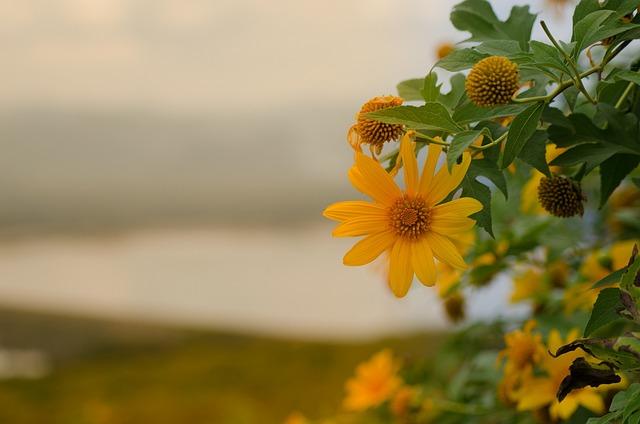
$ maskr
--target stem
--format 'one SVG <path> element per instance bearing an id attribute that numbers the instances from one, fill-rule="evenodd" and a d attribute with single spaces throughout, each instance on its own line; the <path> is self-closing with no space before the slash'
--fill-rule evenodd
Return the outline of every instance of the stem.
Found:
<path id="1" fill-rule="evenodd" d="M 506 139 L 507 135 L 508 135 L 508 131 L 507 131 L 495 140 L 487 144 L 480 146 L 468 146 L 477 150 L 484 150 L 495 146 L 499 144 Z"/>
<path id="2" fill-rule="evenodd" d="M 624 102 L 635 86 L 635 83 L 631 82 L 630 82 L 621 96 L 618 100 L 615 106 L 616 109 L 621 109 L 622 106 Z"/>
<path id="3" fill-rule="evenodd" d="M 564 82 L 558 85 L 554 91 L 545 96 L 530 97 L 520 98 L 512 98 L 512 101 L 516 103 L 526 103 L 542 101 L 549 102 L 551 101 L 560 94 L 567 89 L 575 85 L 575 82 L 572 78 L 572 80 Z M 603 63 L 588 70 L 580 74 L 579 75 L 580 79 L 587 77 L 601 70 L 604 65 L 604 61 Z"/>
<path id="4" fill-rule="evenodd" d="M 439 140 L 436 139 L 426 135 L 417 133 L 415 137 L 423 140 L 428 144 L 435 144 L 448 147 L 449 143 Z"/>
<path id="5" fill-rule="evenodd" d="M 582 80 L 578 71 L 573 61 L 555 39 L 544 21 L 541 21 L 541 25 L 545 33 L 557 50 L 561 52 L 571 69 L 574 73 L 575 83 L 578 88 L 592 104 L 596 103 L 590 95 L 584 86 Z"/>

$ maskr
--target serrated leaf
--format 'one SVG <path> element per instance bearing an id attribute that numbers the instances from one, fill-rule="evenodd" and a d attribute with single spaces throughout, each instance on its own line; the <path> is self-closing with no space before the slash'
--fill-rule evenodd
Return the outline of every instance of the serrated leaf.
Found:
<path id="1" fill-rule="evenodd" d="M 483 132 L 484 131 L 478 130 L 461 131 L 453 137 L 446 155 L 447 165 L 450 171 L 455 163 L 465 150 L 476 140 L 480 137 Z"/>
<path id="2" fill-rule="evenodd" d="M 468 101 L 455 110 L 453 117 L 455 121 L 461 124 L 473 122 L 478 122 L 503 117 L 517 115 L 528 107 L 525 105 L 505 105 L 492 108 L 482 108 L 477 106 L 470 101 Z"/>
<path id="3" fill-rule="evenodd" d="M 456 133 L 462 130 L 452 119 L 446 108 L 441 104 L 434 102 L 429 102 L 424 105 L 419 107 L 409 106 L 402 106 L 384 109 L 366 114 L 368 118 L 391 124 L 401 124 L 413 129 L 424 129 L 445 131 L 451 133 Z"/>
<path id="4" fill-rule="evenodd" d="M 483 206 L 483 210 L 472 215 L 469 217 L 476 220 L 477 225 L 485 230 L 490 236 L 495 238 L 493 234 L 491 212 L 491 191 L 488 187 L 472 178 L 467 175 L 463 178 L 462 187 L 463 189 L 462 196 L 471 197 L 481 202 Z"/>
<path id="5" fill-rule="evenodd" d="M 462 100 L 466 98 L 466 95 L 464 87 L 466 78 L 463 74 L 459 73 L 453 75 L 450 80 L 451 89 L 448 93 L 444 94 L 441 93 L 438 101 L 450 110 L 455 110 Z"/>
<path id="6" fill-rule="evenodd" d="M 471 68 L 476 62 L 490 55 L 480 53 L 474 49 L 468 48 L 464 49 L 456 49 L 443 58 L 438 61 L 434 66 L 453 72 L 459 71 Z"/>
<path id="7" fill-rule="evenodd" d="M 518 155 L 518 158 L 530 165 L 545 175 L 549 177 L 551 176 L 549 168 L 546 159 L 546 142 L 548 139 L 548 135 L 546 131 L 536 130 L 534 134 L 527 141 Z"/>
<path id="8" fill-rule="evenodd" d="M 521 48 L 526 48 L 526 44 L 530 38 L 533 25 L 536 15 L 529 13 L 529 6 L 516 6 L 512 8 L 509 18 L 504 22 L 499 20 L 495 14 L 490 4 L 485 0 L 467 0 L 455 6 L 451 14 L 451 21 L 458 30 L 467 31 L 471 34 L 469 41 L 504 40 L 514 40 L 520 43 Z"/>
<path id="9" fill-rule="evenodd" d="M 421 95 L 425 102 L 434 102 L 438 100 L 440 93 L 440 89 L 441 85 L 438 85 L 438 75 L 434 72 L 430 72 L 425 78 L 423 82 L 423 87 L 421 90 Z"/>
<path id="10" fill-rule="evenodd" d="M 615 154 L 600 164 L 600 175 L 601 179 L 600 190 L 600 201 L 599 208 L 603 207 L 613 192 L 627 175 L 640 163 L 640 156 L 627 154 Z"/>
<path id="11" fill-rule="evenodd" d="M 398 95 L 406 101 L 412 101 L 423 100 L 421 92 L 424 84 L 424 79 L 411 79 L 400 82 L 397 86 Z"/>
<path id="12" fill-rule="evenodd" d="M 516 116 L 514 120 L 511 124 L 504 149 L 501 165 L 503 169 L 510 165 L 520 152 L 526 143 L 536 130 L 546 103 L 540 102 L 532 105 Z"/>
<path id="13" fill-rule="evenodd" d="M 504 172 L 497 167 L 496 163 L 487 158 L 473 160 L 467 172 L 472 178 L 482 177 L 486 178 L 494 184 L 503 194 L 508 199 L 508 193 L 506 180 L 504 174 Z"/>
<path id="14" fill-rule="evenodd" d="M 606 288 L 601 290 L 595 303 L 590 317 L 584 331 L 584 337 L 588 337 L 596 330 L 612 322 L 621 318 L 619 312 L 625 309 L 625 308 L 620 299 L 620 289 L 616 288 Z"/>

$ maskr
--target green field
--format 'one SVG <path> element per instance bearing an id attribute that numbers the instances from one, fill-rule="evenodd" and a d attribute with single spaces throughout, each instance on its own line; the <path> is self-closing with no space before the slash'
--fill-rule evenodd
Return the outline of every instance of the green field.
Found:
<path id="1" fill-rule="evenodd" d="M 37 348 L 48 353 L 52 361 L 52 370 L 45 378 L 34 380 L 22 379 L 0 380 L 0 423 L 92 424 L 97 423 L 279 423 L 293 410 L 299 410 L 311 417 L 327 416 L 336 411 L 343 395 L 343 384 L 356 364 L 384 346 L 390 346 L 399 354 L 406 357 L 422 355 L 433 350 L 437 335 L 420 334 L 400 338 L 352 344 L 305 342 L 122 322 L 67 317 L 2 309 L 0 313 L 0 341 L 3 347 Z"/>

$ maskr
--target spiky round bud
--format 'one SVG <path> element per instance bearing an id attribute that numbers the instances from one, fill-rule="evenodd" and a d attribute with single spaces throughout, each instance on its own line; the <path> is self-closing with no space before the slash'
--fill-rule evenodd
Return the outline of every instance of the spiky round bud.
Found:
<path id="1" fill-rule="evenodd" d="M 451 295 L 445 299 L 444 304 L 446 314 L 448 318 L 451 322 L 456 323 L 464 319 L 466 314 L 465 311 L 465 300 L 461 293 L 456 292 Z"/>
<path id="2" fill-rule="evenodd" d="M 394 96 L 379 96 L 371 99 L 363 105 L 357 115 L 357 122 L 350 131 L 349 139 L 351 144 L 355 147 L 361 144 L 369 144 L 374 151 L 380 152 L 384 143 L 390 141 L 396 140 L 402 135 L 404 128 L 402 124 L 390 124 L 381 122 L 367 118 L 366 114 L 372 112 L 402 105 L 404 99 Z M 355 132 L 355 140 L 350 139 Z"/>
<path id="3" fill-rule="evenodd" d="M 571 217 L 577 215 L 583 215 L 584 211 L 583 203 L 586 199 L 581 190 L 580 184 L 569 178 L 561 176 L 554 176 L 550 178 L 546 177 L 542 178 L 538 187 L 538 201 L 545 210 L 551 214 L 558 217 Z"/>
<path id="4" fill-rule="evenodd" d="M 466 79 L 465 86 L 468 97 L 477 105 L 483 107 L 490 107 L 509 103 L 512 97 L 519 88 L 519 77 L 518 66 L 505 57 L 501 56 L 491 56 L 480 61 L 474 65 Z"/>

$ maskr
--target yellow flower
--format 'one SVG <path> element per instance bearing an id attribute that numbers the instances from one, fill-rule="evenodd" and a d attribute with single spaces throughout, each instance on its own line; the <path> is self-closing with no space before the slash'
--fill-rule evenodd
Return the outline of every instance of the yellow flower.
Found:
<path id="1" fill-rule="evenodd" d="M 346 410 L 353 411 L 361 411 L 379 405 L 383 402 L 392 398 L 400 388 L 402 384 L 402 380 L 398 377 L 397 373 L 399 366 L 389 350 L 383 350 L 375 355 L 368 361 L 361 364 L 357 367 L 355 376 L 347 381 L 346 386 L 347 395 L 343 403 Z"/>
<path id="2" fill-rule="evenodd" d="M 529 320 L 524 326 L 522 330 L 515 330 L 505 335 L 505 349 L 501 351 L 498 357 L 499 360 L 506 359 L 504 366 L 504 374 L 499 389 L 500 397 L 507 403 L 515 402 L 515 396 L 519 388 L 532 373 L 534 364 L 540 361 L 540 359 L 545 352 L 542 343 L 542 338 L 540 334 L 534 334 L 533 331 L 536 325 L 535 320 Z"/>
<path id="3" fill-rule="evenodd" d="M 430 144 L 421 179 L 419 175 L 415 153 L 414 132 L 409 132 L 403 137 L 400 148 L 400 158 L 403 162 L 405 190 L 401 190 L 378 162 L 359 152 L 355 154 L 355 164 L 349 172 L 350 181 L 358 190 L 371 197 L 374 201 L 353 201 L 339 202 L 326 208 L 323 216 L 342 223 L 332 232 L 335 237 L 365 237 L 354 245 L 343 258 L 344 265 L 357 266 L 368 264 L 385 252 L 389 252 L 389 264 L 388 283 L 394 294 L 399 297 L 406 296 L 415 274 L 424 285 L 433 286 L 436 280 L 436 270 L 434 258 L 456 269 L 466 269 L 465 261 L 454 242 L 460 242 L 476 223 L 467 216 L 482 210 L 482 205 L 477 200 L 470 198 L 460 198 L 442 204 L 445 198 L 459 186 L 471 162 L 470 154 L 465 153 L 461 164 L 454 165 L 451 174 L 445 165 L 435 173 L 435 168 L 441 153 L 441 146 Z"/>
<path id="4" fill-rule="evenodd" d="M 587 278 L 589 282 L 594 283 L 600 280 L 615 271 L 627 266 L 634 246 L 637 243 L 634 239 L 613 243 L 608 249 L 592 251 L 585 259 L 581 267 L 580 271 L 583 276 Z"/>
<path id="5" fill-rule="evenodd" d="M 521 197 L 521 212 L 538 215 L 546 213 L 538 201 L 538 187 L 544 175 L 536 169 L 533 169 L 531 178 L 523 187 Z M 567 149 L 557 147 L 553 144 L 547 144 L 545 156 L 548 164 L 550 162 Z M 559 171 L 559 167 L 553 166 L 549 168 L 551 172 L 555 173 Z"/>
<path id="6" fill-rule="evenodd" d="M 379 154 L 385 142 L 396 140 L 401 136 L 404 127 L 400 124 L 389 124 L 366 118 L 366 114 L 372 112 L 402 105 L 404 99 L 394 96 L 379 96 L 371 99 L 364 104 L 356 116 L 357 123 L 350 128 L 347 137 L 349 144 L 357 151 L 361 151 L 361 144 L 368 144 L 372 153 Z"/>
<path id="7" fill-rule="evenodd" d="M 511 295 L 510 301 L 513 303 L 519 302 L 525 300 L 535 300 L 544 292 L 548 291 L 548 287 L 544 278 L 542 270 L 538 268 L 531 267 L 523 272 L 515 276 L 513 280 L 514 284 L 514 289 Z"/>
<path id="8" fill-rule="evenodd" d="M 491 56 L 481 60 L 474 65 L 466 79 L 465 86 L 466 91 L 469 98 L 472 102 L 481 107 L 490 107 L 509 103 L 519 87 L 519 77 L 518 66 L 507 58 L 502 56 Z"/>
<path id="9" fill-rule="evenodd" d="M 605 411 L 605 406 L 601 394 L 594 388 L 586 388 L 575 390 L 568 394 L 562 402 L 557 401 L 556 394 L 563 379 L 569 375 L 569 368 L 573 361 L 579 357 L 586 357 L 583 353 L 577 350 L 555 358 L 547 354 L 542 356 L 540 367 L 545 374 L 544 376 L 537 376 L 529 378 L 526 383 L 521 386 L 516 395 L 517 401 L 517 409 L 521 411 L 536 410 L 548 406 L 550 415 L 555 420 L 561 419 L 566 421 L 577 409 L 581 405 L 599 415 Z M 550 352 L 556 352 L 558 348 L 565 344 L 557 330 L 552 330 L 549 335 L 547 347 Z M 573 341 L 579 336 L 579 332 L 576 328 L 568 335 L 566 343 Z"/>

